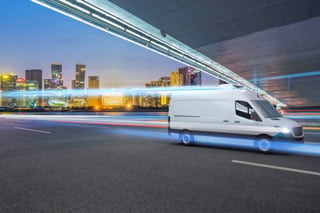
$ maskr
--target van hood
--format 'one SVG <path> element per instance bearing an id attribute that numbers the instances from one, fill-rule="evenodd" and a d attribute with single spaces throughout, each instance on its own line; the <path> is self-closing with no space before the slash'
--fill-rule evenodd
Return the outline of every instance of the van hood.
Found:
<path id="1" fill-rule="evenodd" d="M 267 118 L 268 122 L 269 122 L 273 125 L 275 126 L 291 128 L 296 127 L 302 127 L 300 126 L 302 125 L 297 122 L 293 120 L 282 117 L 279 117 L 275 118 Z"/>

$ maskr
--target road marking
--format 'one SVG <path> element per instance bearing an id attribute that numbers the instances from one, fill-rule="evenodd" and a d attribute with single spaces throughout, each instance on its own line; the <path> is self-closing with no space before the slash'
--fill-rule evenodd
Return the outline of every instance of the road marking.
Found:
<path id="1" fill-rule="evenodd" d="M 236 160 L 232 160 L 232 163 L 235 163 L 248 165 L 252 166 L 268 168 L 272 169 L 288 171 L 293 172 L 306 174 L 320 176 L 320 172 L 309 171 L 305 170 L 296 169 L 285 167 L 276 166 L 265 164 L 256 163 L 252 162 L 242 161 Z"/>
<path id="2" fill-rule="evenodd" d="M 17 127 L 13 127 L 13 128 L 21 130 L 29 131 L 43 133 L 48 134 L 52 132 L 38 130 L 32 129 L 23 128 Z"/>

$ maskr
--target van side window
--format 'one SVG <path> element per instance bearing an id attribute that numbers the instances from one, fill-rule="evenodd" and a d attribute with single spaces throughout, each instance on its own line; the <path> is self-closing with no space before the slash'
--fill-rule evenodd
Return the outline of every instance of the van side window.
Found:
<path id="1" fill-rule="evenodd" d="M 254 110 L 248 102 L 242 101 L 235 101 L 235 109 L 236 115 L 237 115 L 244 118 L 249 119 L 253 118 L 252 117 L 251 115 Z"/>

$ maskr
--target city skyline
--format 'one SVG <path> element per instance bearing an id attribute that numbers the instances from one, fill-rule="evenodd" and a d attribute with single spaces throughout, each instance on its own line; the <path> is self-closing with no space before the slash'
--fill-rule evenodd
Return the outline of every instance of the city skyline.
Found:
<path id="1" fill-rule="evenodd" d="M 17 73 L 18 76 L 22 76 L 25 70 L 32 69 L 39 69 L 43 70 L 43 79 L 50 79 L 50 65 L 56 62 L 61 63 L 63 67 L 64 83 L 65 87 L 71 88 L 71 83 L 74 78 L 74 64 L 81 63 L 86 64 L 86 75 L 91 76 L 100 75 L 101 88 L 136 87 L 143 87 L 144 83 L 158 77 L 167 76 L 172 72 L 185 65 L 119 38 L 98 30 L 87 25 L 40 6 L 29 1 L 23 1 L 1 0 L 0 5 L 1 11 L 0 16 L 1 20 L 7 21 L 0 23 L 2 31 L 0 42 L 2 46 L 2 53 L 0 59 L 0 73 L 11 72 Z M 205 84 L 207 77 L 204 77 Z"/>
<path id="2" fill-rule="evenodd" d="M 86 76 L 86 64 L 75 64 L 74 76 L 75 78 L 71 81 L 71 85 L 69 88 L 64 86 L 65 82 L 63 77 L 63 73 L 62 64 L 57 62 L 51 64 L 51 79 L 43 78 L 43 74 L 42 69 L 38 69 L 26 70 L 24 75 L 20 76 L 16 73 L 12 72 L 0 72 L 0 76 L 7 76 L 14 75 L 18 83 L 18 79 L 25 81 L 29 80 L 38 82 L 39 90 L 45 89 L 43 90 L 53 89 L 58 90 L 63 89 L 67 89 L 71 90 L 76 89 L 90 89 L 90 78 L 95 78 L 99 79 L 99 76 Z M 184 66 L 177 69 L 179 71 L 173 71 L 167 76 L 156 77 L 160 81 L 153 79 L 149 80 L 143 84 L 145 85 L 138 88 L 147 87 L 160 87 L 156 82 L 163 81 L 170 84 L 166 85 L 176 87 L 193 85 L 194 86 L 202 86 L 202 73 L 189 66 Z M 0 81 L 0 89 L 3 87 Z M 220 85 L 221 83 L 219 80 L 218 82 Z M 111 88 L 104 88 L 107 89 L 113 89 Z M 41 86 L 44 85 L 44 88 Z M 99 86 L 96 88 L 100 88 Z"/>
<path id="3" fill-rule="evenodd" d="M 44 110 L 49 107 L 57 108 L 64 107 L 74 110 L 80 109 L 83 110 L 112 110 L 110 109 L 131 110 L 133 106 L 136 110 L 149 107 L 157 109 L 167 107 L 170 102 L 170 94 L 162 88 L 173 87 L 168 90 L 174 89 L 175 90 L 179 87 L 202 86 L 201 72 L 199 72 L 193 68 L 188 66 L 180 68 L 176 71 L 171 72 L 170 77 L 160 77 L 159 80 L 151 80 L 150 83 L 145 83 L 145 88 L 160 88 L 158 92 L 152 92 L 145 90 L 129 88 L 113 90 L 99 89 L 99 76 L 88 76 L 88 91 L 84 86 L 85 80 L 86 64 L 76 64 L 75 75 L 75 80 L 72 81 L 72 87 L 68 90 L 63 84 L 62 64 L 54 62 L 51 66 L 52 79 L 42 79 L 42 70 L 25 70 L 25 78 L 20 77 L 13 73 L 2 73 L 0 76 L 0 106 L 2 110 L 23 110 L 34 111 Z M 41 89 L 42 80 L 44 84 L 44 90 Z"/>

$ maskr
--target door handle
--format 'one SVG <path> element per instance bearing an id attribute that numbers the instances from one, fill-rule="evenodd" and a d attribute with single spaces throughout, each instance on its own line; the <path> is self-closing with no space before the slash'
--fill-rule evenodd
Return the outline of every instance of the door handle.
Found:
<path id="1" fill-rule="evenodd" d="M 234 123 L 240 123 L 240 121 L 234 121 Z"/>
<path id="2" fill-rule="evenodd" d="M 224 123 L 225 121 L 225 123 L 230 121 L 228 120 L 223 120 Z"/>

